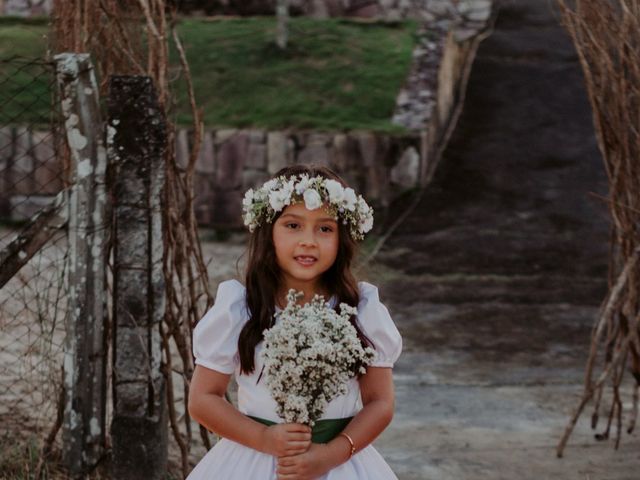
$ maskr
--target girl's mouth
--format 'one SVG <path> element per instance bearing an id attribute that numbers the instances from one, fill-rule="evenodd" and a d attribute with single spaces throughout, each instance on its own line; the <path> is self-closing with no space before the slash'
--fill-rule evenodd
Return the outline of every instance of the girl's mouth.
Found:
<path id="1" fill-rule="evenodd" d="M 304 266 L 309 266 L 314 264 L 317 260 L 315 257 L 311 256 L 296 256 L 295 259 L 298 263 Z"/>

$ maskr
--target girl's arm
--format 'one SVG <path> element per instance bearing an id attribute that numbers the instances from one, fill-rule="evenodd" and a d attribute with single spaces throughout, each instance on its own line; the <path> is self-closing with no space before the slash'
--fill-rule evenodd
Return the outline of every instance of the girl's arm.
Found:
<path id="1" fill-rule="evenodd" d="M 395 399 L 392 372 L 392 368 L 369 367 L 366 374 L 362 375 L 359 380 L 363 408 L 346 427 L 343 432 L 351 437 L 357 452 L 372 443 L 384 430 L 390 423 L 393 417 L 395 405 Z M 336 460 L 341 460 L 338 465 L 349 459 L 351 445 L 344 436 L 338 436 L 326 445 L 336 453 L 332 454 Z"/>
<path id="2" fill-rule="evenodd" d="M 223 398 L 231 376 L 200 366 L 196 365 L 191 382 L 188 403 L 189 415 L 209 430 L 214 432 L 221 436 L 259 451 L 276 456 L 301 454 L 309 448 L 311 440 L 310 430 L 308 426 L 293 423 L 273 425 L 268 427 L 244 415 Z"/>
<path id="3" fill-rule="evenodd" d="M 394 409 L 394 388 L 391 368 L 369 367 L 366 374 L 362 375 L 359 381 L 363 407 L 343 431 L 353 440 L 356 452 L 366 447 L 385 429 L 392 420 Z M 338 466 L 350 458 L 351 446 L 348 440 L 344 436 L 340 435 L 324 445 L 312 444 L 309 450 L 304 454 L 279 458 L 278 465 L 278 478 L 283 480 L 289 478 L 314 478 L 321 475 Z"/>

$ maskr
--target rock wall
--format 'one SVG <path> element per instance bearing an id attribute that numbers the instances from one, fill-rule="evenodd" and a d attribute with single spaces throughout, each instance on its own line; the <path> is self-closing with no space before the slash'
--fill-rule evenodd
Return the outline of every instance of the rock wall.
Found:
<path id="1" fill-rule="evenodd" d="M 291 15 L 298 15 L 311 16 L 317 18 L 341 17 L 383 18 L 398 19 L 412 17 L 418 17 L 420 11 L 428 0 L 290 0 L 289 6 Z M 273 15 L 275 11 L 276 0 L 190 0 L 182 4 L 183 13 L 209 15 Z"/>
<path id="2" fill-rule="evenodd" d="M 455 101 L 454 97 L 458 92 L 465 67 L 472 59 L 475 40 L 487 29 L 492 13 L 492 2 L 488 0 L 459 0 L 454 7 L 451 1 L 433 2 L 428 3 L 430 9 L 423 12 L 424 20 L 418 28 L 416 45 L 412 53 L 413 59 L 410 71 L 403 86 L 398 94 L 392 122 L 414 131 L 428 129 L 434 122 L 445 123 Z"/>
<path id="3" fill-rule="evenodd" d="M 53 137 L 49 131 L 32 131 L 23 126 L 0 128 L 0 217 L 9 217 L 13 220 L 19 220 L 31 217 L 42 207 L 48 204 L 63 187 L 62 176 L 63 167 L 55 151 Z"/>
<path id="4" fill-rule="evenodd" d="M 493 0 L 289 0 L 290 15 L 300 15 L 318 18 L 341 17 L 351 17 L 375 19 L 394 21 L 410 18 L 422 20 L 431 20 L 448 16 L 456 16 L 466 10 L 476 10 L 479 4 L 491 4 Z M 275 11 L 276 0 L 189 0 L 182 3 L 183 13 L 195 15 L 273 15 Z"/>
<path id="5" fill-rule="evenodd" d="M 196 215 L 200 224 L 228 228 L 241 226 L 240 211 L 242 197 L 247 188 L 258 186 L 284 165 L 298 163 L 315 163 L 329 166 L 334 169 L 378 208 L 385 208 L 400 192 L 417 185 L 423 159 L 421 152 L 421 136 L 417 134 L 399 136 L 361 132 L 276 131 L 221 129 L 205 131 L 196 167 L 195 183 Z M 30 130 L 24 127 L 3 127 L 0 133 L 0 216 L 15 221 L 27 219 L 52 200 L 54 195 L 63 188 L 63 170 L 59 158 L 54 154 L 53 137 L 49 132 Z M 176 134 L 176 152 L 178 164 L 185 167 L 189 158 L 193 132 L 181 128 Z"/>
<path id="6" fill-rule="evenodd" d="M 383 209 L 403 191 L 417 185 L 422 160 L 420 135 L 395 136 L 365 132 L 337 132 L 240 130 L 227 129 L 205 132 L 196 166 L 195 188 L 196 192 L 196 216 L 201 224 L 223 227 L 241 227 L 241 204 L 244 193 L 248 188 L 259 186 L 282 167 L 292 164 L 313 163 L 328 166 L 336 171 L 375 207 Z M 177 135 L 176 146 L 179 161 L 185 165 L 193 135 L 189 130 L 180 130 Z"/>
<path id="7" fill-rule="evenodd" d="M 53 4 L 53 0 L 0 0 L 0 15 L 22 16 L 23 17 L 49 15 L 51 12 Z"/>

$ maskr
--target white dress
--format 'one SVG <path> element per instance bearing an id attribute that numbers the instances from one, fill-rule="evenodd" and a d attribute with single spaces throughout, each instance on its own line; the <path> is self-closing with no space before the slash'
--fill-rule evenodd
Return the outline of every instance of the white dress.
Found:
<path id="1" fill-rule="evenodd" d="M 196 326 L 193 333 L 193 348 L 196 364 L 226 374 L 235 374 L 238 387 L 238 409 L 245 414 L 277 422 L 283 422 L 276 414 L 276 405 L 263 381 L 255 385 L 263 365 L 258 354 L 262 347 L 262 341 L 256 346 L 254 371 L 252 375 L 241 374 L 237 345 L 239 334 L 248 317 L 245 299 L 245 287 L 237 280 L 226 280 L 219 285 L 214 306 L 206 313 Z M 208 452 L 194 468 L 186 480 L 276 480 L 277 458 L 222 437 Z M 392 367 L 402 351 L 402 339 L 385 306 L 380 302 L 377 287 L 367 282 L 359 282 L 360 299 L 357 318 L 359 326 L 375 347 L 376 355 L 371 365 L 375 367 Z M 372 445 L 368 445 L 349 460 L 323 475 L 319 480 L 392 480 L 397 478 L 383 458 Z M 348 392 L 330 402 L 322 418 L 341 418 L 354 416 L 362 407 L 358 380 L 354 378 L 348 383 Z M 331 305 L 335 305 L 335 298 L 331 298 Z"/>

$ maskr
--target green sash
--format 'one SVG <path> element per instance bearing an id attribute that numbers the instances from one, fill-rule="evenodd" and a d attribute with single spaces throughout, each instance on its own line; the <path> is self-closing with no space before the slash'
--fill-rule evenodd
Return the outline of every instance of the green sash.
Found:
<path id="1" fill-rule="evenodd" d="M 312 443 L 327 443 L 340 434 L 342 431 L 353 418 L 354 417 L 345 417 L 347 418 L 328 419 L 318 420 L 312 428 Z M 277 423 L 269 420 L 248 415 L 248 417 L 265 425 L 269 426 L 274 425 Z"/>

